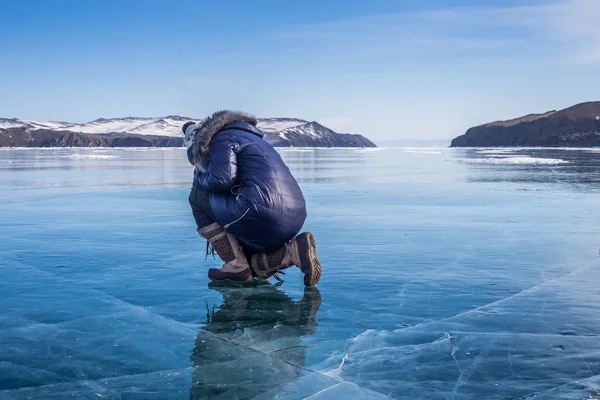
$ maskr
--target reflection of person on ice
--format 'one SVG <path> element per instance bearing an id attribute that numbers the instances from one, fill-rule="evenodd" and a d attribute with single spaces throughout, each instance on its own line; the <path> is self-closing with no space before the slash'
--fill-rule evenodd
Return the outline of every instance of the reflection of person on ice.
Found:
<path id="1" fill-rule="evenodd" d="M 256 128 L 257 120 L 249 115 L 227 111 L 219 111 L 199 123 L 189 122 L 182 127 L 189 161 L 195 166 L 193 187 L 189 199 L 199 235 L 206 239 L 225 264 L 219 269 L 209 269 L 208 276 L 212 281 L 251 282 L 254 276 L 264 280 L 274 276 L 278 279 L 277 272 L 292 266 L 298 266 L 304 274 L 305 286 L 316 286 L 321 274 L 321 266 L 316 254 L 315 242 L 312 234 L 307 232 L 297 235 L 304 223 L 307 215 L 304 197 L 298 184 L 278 153 L 263 138 L 264 134 Z"/>
<path id="2" fill-rule="evenodd" d="M 234 287 L 224 284 L 210 282 L 208 287 L 220 293 L 223 298 L 222 304 L 211 310 L 207 304 L 207 319 L 198 332 L 190 358 L 194 370 L 192 374 L 193 384 L 190 390 L 189 399 L 238 399 L 275 398 L 285 392 L 287 384 L 296 385 L 292 382 L 300 379 L 309 379 L 317 375 L 305 370 L 309 346 L 306 339 L 315 333 L 318 326 L 317 316 L 321 303 L 321 295 L 318 287 L 305 287 L 301 300 L 295 301 L 276 286 L 262 282 Z"/>

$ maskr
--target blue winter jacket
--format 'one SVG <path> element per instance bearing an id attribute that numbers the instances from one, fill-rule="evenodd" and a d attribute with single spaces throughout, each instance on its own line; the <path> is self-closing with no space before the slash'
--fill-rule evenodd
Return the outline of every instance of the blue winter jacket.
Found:
<path id="1" fill-rule="evenodd" d="M 194 175 L 194 185 L 210 192 L 210 203 L 218 223 L 237 237 L 240 242 L 249 250 L 268 253 L 292 239 L 299 233 L 307 216 L 305 200 L 299 185 L 277 151 L 263 139 L 264 135 L 256 126 L 256 121 L 243 114 L 244 118 L 236 118 L 237 114 L 229 112 L 222 112 L 206 119 L 199 130 L 200 138 L 205 146 L 196 152 L 200 160 L 194 160 L 193 151 L 188 151 L 188 156 L 193 164 L 201 166 Z M 217 122 L 209 118 L 217 118 Z"/>

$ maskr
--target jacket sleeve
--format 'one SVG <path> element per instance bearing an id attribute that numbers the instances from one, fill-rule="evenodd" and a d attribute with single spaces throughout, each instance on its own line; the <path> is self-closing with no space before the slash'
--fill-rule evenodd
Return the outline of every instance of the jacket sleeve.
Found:
<path id="1" fill-rule="evenodd" d="M 213 192 L 223 192 L 228 191 L 234 186 L 237 179 L 237 156 L 238 144 L 232 140 L 219 140 L 211 144 L 210 152 L 211 156 L 209 163 L 207 172 L 198 177 L 198 184 L 200 187 Z"/>

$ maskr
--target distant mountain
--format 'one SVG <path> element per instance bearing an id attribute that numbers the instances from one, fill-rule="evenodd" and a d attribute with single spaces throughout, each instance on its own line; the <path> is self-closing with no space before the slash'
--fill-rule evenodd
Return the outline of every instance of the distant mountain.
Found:
<path id="1" fill-rule="evenodd" d="M 51 122 L 42 122 L 26 120 L 0 118 L 0 147 L 174 147 L 183 145 L 181 130 L 183 123 L 199 119 L 176 116 L 169 116 L 158 118 L 142 118 L 138 117 L 99 119 L 87 123 Z M 341 134 L 315 122 L 292 118 L 267 118 L 258 120 L 258 126 L 265 134 L 265 139 L 275 146 L 284 147 L 377 147 L 373 143 L 361 135 Z"/>
<path id="2" fill-rule="evenodd" d="M 586 102 L 558 111 L 551 111 L 541 114 L 531 114 L 505 121 L 497 121 L 468 129 L 465 134 L 454 139 L 450 147 L 589 147 L 600 146 L 600 102 Z"/>
<path id="3" fill-rule="evenodd" d="M 414 147 L 423 148 L 444 147 L 448 147 L 450 143 L 450 139 L 434 139 L 430 140 L 422 139 L 398 139 L 394 140 L 390 140 L 376 141 L 376 145 L 383 147 Z"/>
<path id="4" fill-rule="evenodd" d="M 4 119 L 0 118 L 0 128 L 26 128 L 29 130 L 35 130 L 40 129 L 52 131 L 67 131 L 82 134 L 111 134 L 115 133 L 143 135 L 166 136 L 181 137 L 181 126 L 192 119 L 176 116 L 169 116 L 161 118 L 139 118 L 135 117 L 106 119 L 102 118 L 83 124 L 64 122 L 40 122 L 27 120 L 13 119 Z"/>

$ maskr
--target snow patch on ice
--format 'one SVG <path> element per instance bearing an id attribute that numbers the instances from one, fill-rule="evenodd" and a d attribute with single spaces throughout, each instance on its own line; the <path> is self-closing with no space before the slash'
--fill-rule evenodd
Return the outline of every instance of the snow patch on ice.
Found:
<path id="1" fill-rule="evenodd" d="M 300 147 L 296 148 L 292 147 L 279 147 L 281 148 L 277 148 L 277 150 L 285 152 L 313 152 L 313 150 L 309 148 L 304 148 Z"/>
<path id="2" fill-rule="evenodd" d="M 357 149 L 354 151 L 359 152 L 375 152 L 380 151 L 387 150 L 390 148 L 382 147 L 366 147 L 364 148 L 350 148 L 353 149 Z"/>
<path id="3" fill-rule="evenodd" d="M 519 149 L 510 148 L 510 149 L 501 148 L 499 149 L 491 149 L 477 150 L 477 153 L 488 154 L 508 154 L 517 152 Z"/>
<path id="4" fill-rule="evenodd" d="M 568 161 L 560 159 L 546 158 L 540 158 L 525 156 L 516 156 L 512 157 L 506 157 L 474 158 L 469 158 L 461 161 L 470 164 L 501 164 L 499 165 L 522 164 L 543 165 L 545 164 L 552 165 L 569 163 Z"/>
<path id="5" fill-rule="evenodd" d="M 133 148 L 129 147 L 113 147 L 110 149 L 117 149 L 130 151 L 137 152 L 145 152 L 158 151 L 162 152 L 167 151 L 181 151 L 186 149 L 183 147 L 137 147 Z"/>
<path id="6" fill-rule="evenodd" d="M 441 151 L 425 150 L 419 150 L 415 149 L 413 150 L 405 150 L 406 153 L 425 154 L 442 154 L 442 152 Z"/>
<path id="7" fill-rule="evenodd" d="M 102 160 L 118 158 L 116 155 L 94 154 L 73 154 L 69 155 L 62 156 L 62 158 L 79 159 L 98 159 Z"/>

